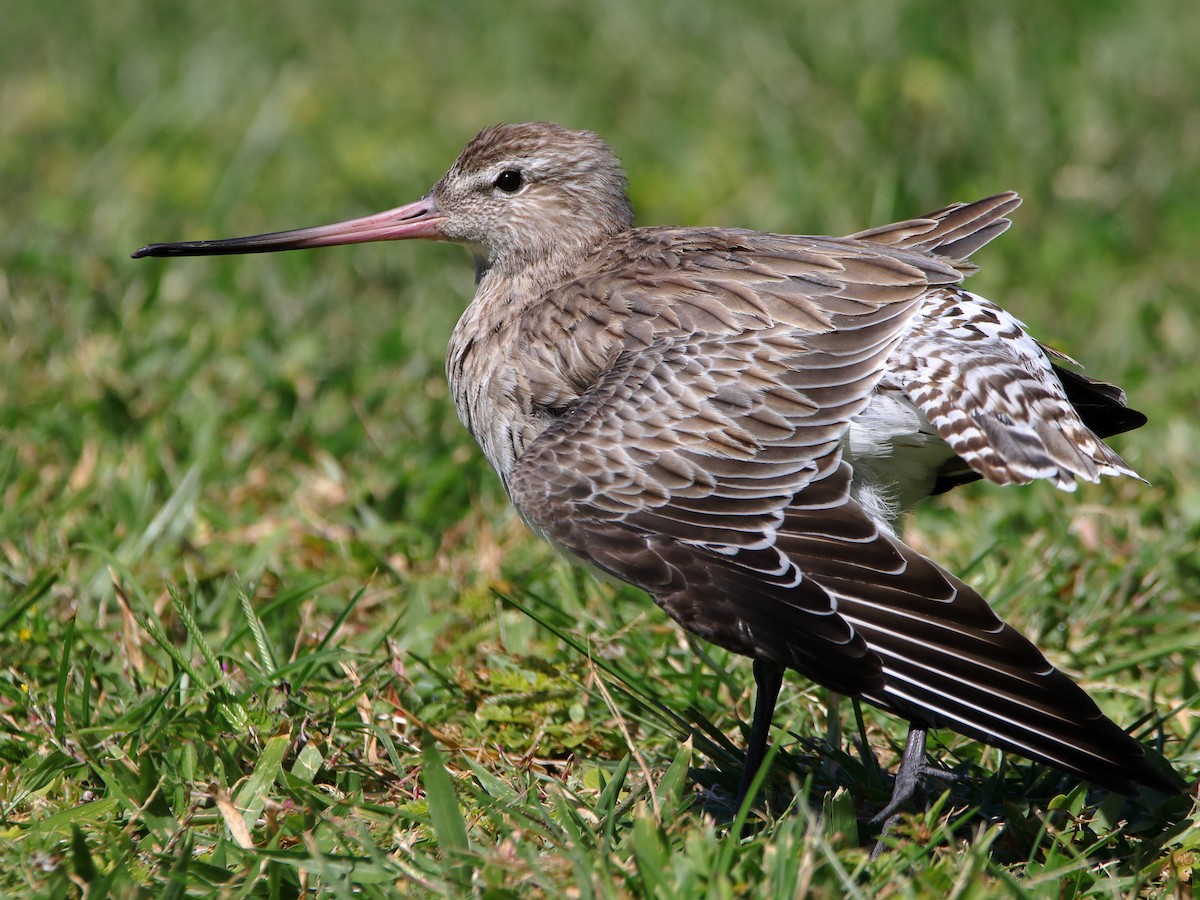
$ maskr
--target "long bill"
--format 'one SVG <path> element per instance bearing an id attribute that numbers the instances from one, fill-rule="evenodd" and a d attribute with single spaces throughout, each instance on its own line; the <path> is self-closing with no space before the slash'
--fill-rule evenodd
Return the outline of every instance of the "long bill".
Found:
<path id="1" fill-rule="evenodd" d="M 427 196 L 415 202 L 377 214 L 328 225 L 228 239 L 149 244 L 131 254 L 133 258 L 243 254 L 312 248 L 365 242 L 399 240 L 419 238 L 442 239 L 441 227 L 445 220 L 431 196 Z"/>

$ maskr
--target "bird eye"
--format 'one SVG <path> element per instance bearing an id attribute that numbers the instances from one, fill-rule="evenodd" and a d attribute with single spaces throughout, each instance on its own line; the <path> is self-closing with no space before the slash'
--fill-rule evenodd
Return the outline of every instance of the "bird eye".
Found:
<path id="1" fill-rule="evenodd" d="M 520 190 L 524 186 L 525 182 L 522 173 L 516 170 L 504 170 L 496 178 L 494 184 L 498 189 L 507 193 L 514 193 Z"/>

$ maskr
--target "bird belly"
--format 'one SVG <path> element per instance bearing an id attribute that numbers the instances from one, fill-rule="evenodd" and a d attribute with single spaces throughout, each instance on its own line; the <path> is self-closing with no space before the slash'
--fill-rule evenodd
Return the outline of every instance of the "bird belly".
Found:
<path id="1" fill-rule="evenodd" d="M 852 495 L 872 518 L 893 532 L 896 520 L 932 492 L 939 467 L 955 455 L 902 390 L 881 386 L 873 394 L 867 406 L 851 420 L 843 442 L 843 457 L 853 468 Z"/>

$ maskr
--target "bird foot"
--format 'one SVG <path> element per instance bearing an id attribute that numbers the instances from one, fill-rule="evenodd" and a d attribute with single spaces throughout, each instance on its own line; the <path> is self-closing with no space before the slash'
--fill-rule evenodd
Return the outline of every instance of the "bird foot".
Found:
<path id="1" fill-rule="evenodd" d="M 870 824 L 882 826 L 871 856 L 875 860 L 887 846 L 883 841 L 900 817 L 900 811 L 914 796 L 922 780 L 926 778 L 935 778 L 941 781 L 952 783 L 960 778 L 956 773 L 928 765 L 925 761 L 926 730 L 913 724 L 910 729 L 904 753 L 896 773 L 892 796 L 886 806 L 870 820 Z"/>
<path id="2" fill-rule="evenodd" d="M 880 829 L 870 859 L 875 860 L 888 848 L 885 839 L 902 816 L 901 808 L 910 801 L 915 793 L 918 782 L 922 779 L 931 778 L 950 784 L 957 782 L 961 778 L 959 774 L 931 766 L 923 765 L 912 774 L 911 783 L 902 786 L 899 775 L 890 801 L 881 811 L 869 820 L 871 825 L 879 825 Z"/>
<path id="3" fill-rule="evenodd" d="M 868 821 L 873 825 L 883 825 L 885 831 L 887 827 L 900 817 L 899 809 L 914 797 L 919 782 L 923 779 L 935 779 L 950 785 L 962 779 L 960 774 L 944 769 L 927 765 L 923 765 L 911 774 L 911 783 L 907 777 L 902 785 L 899 773 L 892 797 L 884 808 Z"/>

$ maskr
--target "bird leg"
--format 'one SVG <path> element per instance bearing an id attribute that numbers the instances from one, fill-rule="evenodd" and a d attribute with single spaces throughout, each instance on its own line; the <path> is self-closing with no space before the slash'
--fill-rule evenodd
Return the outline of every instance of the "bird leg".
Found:
<path id="1" fill-rule="evenodd" d="M 955 781 L 958 775 L 926 764 L 926 748 L 927 730 L 911 722 L 906 743 L 896 775 L 892 795 L 887 805 L 869 821 L 873 825 L 882 825 L 879 836 L 871 858 L 876 858 L 884 848 L 883 839 L 900 816 L 899 810 L 912 799 L 920 782 L 923 777 L 935 777 L 944 781 Z"/>
<path id="2" fill-rule="evenodd" d="M 928 768 L 925 764 L 926 743 L 927 731 L 911 723 L 905 749 L 896 773 L 892 796 L 884 809 L 871 819 L 871 824 L 884 824 L 884 832 L 898 815 L 898 810 L 913 797 L 922 776 Z"/>
<path id="3" fill-rule="evenodd" d="M 751 729 L 747 749 L 745 765 L 734 808 L 739 810 L 749 794 L 752 783 L 766 755 L 768 735 L 784 673 L 784 668 L 762 659 L 754 659 L 753 671 L 756 683 L 756 696 Z"/>

